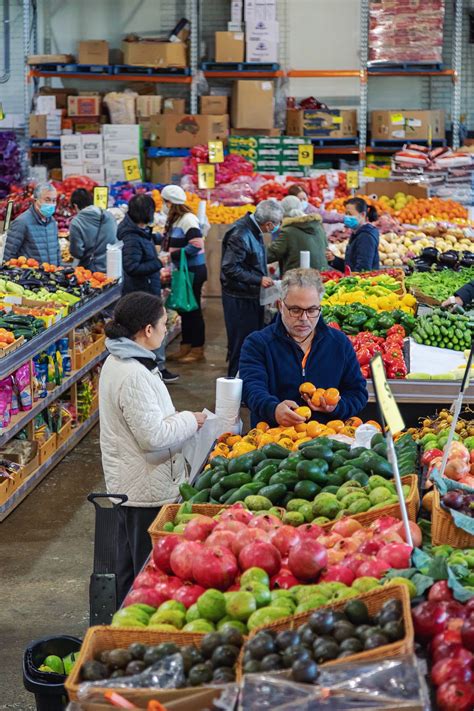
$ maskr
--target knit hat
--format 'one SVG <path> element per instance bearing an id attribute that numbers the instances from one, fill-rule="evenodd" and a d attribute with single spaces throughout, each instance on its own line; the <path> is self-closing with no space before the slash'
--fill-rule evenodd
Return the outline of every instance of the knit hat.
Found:
<path id="1" fill-rule="evenodd" d="M 281 203 L 280 203 L 284 211 L 284 217 L 301 217 L 305 215 L 304 211 L 302 209 L 300 200 L 297 196 L 289 195 L 282 199 Z"/>
<path id="2" fill-rule="evenodd" d="M 170 202 L 173 204 L 181 205 L 186 203 L 186 195 L 184 190 L 180 186 L 176 185 L 166 185 L 161 192 L 162 199 Z"/>

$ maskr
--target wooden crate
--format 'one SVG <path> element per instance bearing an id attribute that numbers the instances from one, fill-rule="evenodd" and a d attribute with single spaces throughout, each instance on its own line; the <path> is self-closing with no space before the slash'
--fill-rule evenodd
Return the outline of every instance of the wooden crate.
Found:
<path id="1" fill-rule="evenodd" d="M 40 466 L 52 456 L 55 452 L 57 448 L 57 436 L 54 432 L 49 438 L 42 443 L 39 443 L 39 462 Z"/>
<path id="2" fill-rule="evenodd" d="M 87 661 L 92 660 L 97 653 L 116 648 L 127 648 L 131 643 L 138 642 L 148 645 L 158 645 L 163 642 L 174 643 L 179 646 L 185 646 L 193 644 L 199 645 L 204 635 L 195 633 L 179 632 L 161 632 L 148 629 L 134 629 L 106 626 L 96 626 L 88 629 L 81 647 L 78 658 L 71 673 L 66 680 L 65 688 L 71 701 L 78 699 L 77 694 L 80 684 L 80 671 L 83 664 Z M 173 691 L 168 689 L 167 693 L 173 698 Z M 137 689 L 129 692 L 135 694 L 141 691 Z M 150 689 L 141 689 L 145 692 L 150 693 Z M 120 693 L 120 689 L 113 690 Z M 134 697 L 129 699 L 133 700 L 138 697 Z M 177 694 L 182 690 L 176 690 Z"/>
<path id="3" fill-rule="evenodd" d="M 68 440 L 72 433 L 73 428 L 71 419 L 69 419 L 60 429 L 57 434 L 57 447 L 58 449 Z"/>
<path id="4" fill-rule="evenodd" d="M 90 412 L 91 412 L 92 415 L 95 411 L 97 411 L 99 407 L 99 398 L 98 394 L 95 394 L 92 399 Z"/>
<path id="5" fill-rule="evenodd" d="M 77 370 L 83 367 L 92 360 L 102 353 L 105 349 L 105 335 L 97 335 L 89 346 L 82 351 L 74 350 L 74 359 L 75 369 Z"/>
<path id="6" fill-rule="evenodd" d="M 21 470 L 14 477 L 14 479 L 4 479 L 0 480 L 0 505 L 3 505 L 21 485 L 22 481 Z"/>
<path id="7" fill-rule="evenodd" d="M 0 358 L 4 358 L 12 353 L 22 346 L 25 341 L 24 337 L 21 336 L 15 340 L 15 341 L 4 348 L 0 348 Z"/>
<path id="8" fill-rule="evenodd" d="M 363 601 L 367 606 L 370 615 L 376 614 L 387 600 L 395 598 L 402 603 L 402 612 L 405 629 L 405 634 L 402 639 L 375 649 L 354 654 L 339 660 L 334 660 L 324 663 L 324 666 L 353 662 L 363 662 L 380 660 L 389 657 L 397 657 L 414 652 L 414 633 L 409 592 L 405 585 L 389 585 L 371 591 L 355 598 L 351 598 L 317 608 L 319 610 L 327 609 L 342 610 L 349 601 L 355 599 Z M 259 628 L 253 629 L 249 636 L 250 639 L 263 629 L 270 629 L 277 632 L 295 629 L 301 625 L 306 623 L 315 610 L 307 612 L 285 618 Z M 237 669 L 237 680 L 242 678 L 244 646 L 240 654 Z"/>
<path id="9" fill-rule="evenodd" d="M 139 691 L 120 689 L 120 695 L 129 701 L 133 702 L 136 709 L 144 710 L 148 709 L 148 702 L 154 700 L 159 701 L 168 711 L 208 711 L 208 709 L 214 708 L 213 701 L 219 699 L 225 690 L 221 687 L 198 687 L 176 690 L 158 689 L 154 691 L 150 690 L 143 690 Z M 112 706 L 103 704 L 99 702 L 81 702 L 81 709 L 84 711 L 111 711 Z M 397 709 L 389 709 L 386 711 L 400 711 Z M 424 711 L 420 707 L 419 711 Z"/>
<path id="10" fill-rule="evenodd" d="M 21 472 L 21 476 L 22 482 L 24 481 L 39 467 L 40 463 L 39 452 L 39 447 L 38 450 L 33 458 L 26 465 L 22 467 Z"/>
<path id="11" fill-rule="evenodd" d="M 164 525 L 169 522 L 173 522 L 181 505 L 179 504 L 166 504 L 161 509 L 157 516 L 149 527 L 148 530 L 153 545 L 158 541 L 161 536 L 171 535 L 171 533 L 163 530 Z M 213 517 L 220 512 L 230 507 L 225 505 L 213 504 L 193 504 L 192 509 L 192 513 Z"/>
<path id="12" fill-rule="evenodd" d="M 435 485 L 434 490 L 432 517 L 432 526 L 431 533 L 433 545 L 449 545 L 455 548 L 474 548 L 474 536 L 456 526 L 451 515 L 448 510 L 444 509 L 441 504 L 441 500 L 439 492 Z"/>

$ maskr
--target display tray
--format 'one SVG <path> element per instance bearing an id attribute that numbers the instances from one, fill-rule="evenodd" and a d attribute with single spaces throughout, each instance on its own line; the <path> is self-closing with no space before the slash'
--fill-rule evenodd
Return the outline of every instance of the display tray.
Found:
<path id="1" fill-rule="evenodd" d="M 9 479 L 2 480 L 0 483 L 0 504 L 4 504 L 10 497 L 23 483 L 39 466 L 39 451 L 37 451 L 34 457 L 25 465 L 21 468 L 13 480 Z"/>
<path id="2" fill-rule="evenodd" d="M 0 348 L 0 358 L 4 358 L 12 353 L 22 346 L 25 341 L 24 337 L 21 336 L 15 340 L 15 341 L 4 348 Z"/>
<path id="3" fill-rule="evenodd" d="M 161 508 L 157 516 L 149 527 L 148 531 L 153 545 L 163 536 L 171 535 L 171 533 L 163 530 L 163 526 L 169 522 L 173 522 L 180 508 L 181 504 L 167 504 Z M 212 517 L 221 511 L 229 508 L 229 506 L 217 504 L 193 504 L 192 511 L 194 513 Z"/>
<path id="4" fill-rule="evenodd" d="M 460 388 L 461 380 L 454 381 L 440 380 L 431 381 L 413 380 L 388 380 L 389 385 L 394 396 L 398 404 L 426 404 L 451 403 L 458 397 Z M 465 390 L 464 397 L 464 403 L 474 403 L 474 382 Z M 373 382 L 368 379 L 367 386 L 369 397 L 369 402 L 375 402 L 375 398 Z"/>
<path id="5" fill-rule="evenodd" d="M 105 350 L 105 335 L 100 335 L 93 338 L 93 343 L 83 350 L 82 351 L 74 350 L 74 356 L 75 368 L 78 369 L 83 367 L 101 353 Z"/>

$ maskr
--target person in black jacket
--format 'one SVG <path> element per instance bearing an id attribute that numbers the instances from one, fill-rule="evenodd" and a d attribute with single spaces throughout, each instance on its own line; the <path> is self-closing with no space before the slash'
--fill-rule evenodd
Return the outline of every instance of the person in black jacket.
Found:
<path id="1" fill-rule="evenodd" d="M 140 194 L 135 196 L 129 201 L 128 212 L 120 224 L 117 233 L 118 239 L 123 241 L 123 248 L 122 253 L 124 277 L 122 295 L 138 291 L 161 296 L 161 288 L 160 271 L 163 265 L 157 255 L 155 239 L 150 227 L 154 220 L 155 204 L 151 196 Z M 180 377 L 168 371 L 165 367 L 165 343 L 156 351 L 156 357 L 164 382 L 168 383 L 175 382 Z"/>
<path id="2" fill-rule="evenodd" d="M 273 284 L 272 279 L 267 276 L 267 262 L 263 234 L 268 233 L 276 234 L 280 229 L 283 218 L 283 210 L 276 200 L 270 199 L 259 203 L 254 213 L 248 213 L 234 224 L 224 236 L 222 247 L 221 274 L 222 298 L 228 343 L 228 375 L 232 377 L 237 374 L 241 347 L 246 337 L 251 333 L 262 328 L 264 310 L 260 303 L 260 287 L 267 288 Z"/>
<path id="3" fill-rule="evenodd" d="M 354 272 L 360 272 L 378 270 L 380 266 L 379 253 L 379 230 L 371 223 L 376 221 L 378 216 L 374 207 L 368 205 L 364 199 L 359 197 L 349 198 L 345 203 L 346 213 L 344 220 L 344 225 L 352 230 L 346 250 L 344 259 L 336 257 L 328 250 L 326 255 L 332 267 L 341 271 L 347 266 Z"/>
<path id="4" fill-rule="evenodd" d="M 448 306 L 453 304 L 457 304 L 461 306 L 468 306 L 472 301 L 474 304 L 474 279 L 462 286 L 453 296 L 451 296 L 443 302 L 442 306 Z"/>

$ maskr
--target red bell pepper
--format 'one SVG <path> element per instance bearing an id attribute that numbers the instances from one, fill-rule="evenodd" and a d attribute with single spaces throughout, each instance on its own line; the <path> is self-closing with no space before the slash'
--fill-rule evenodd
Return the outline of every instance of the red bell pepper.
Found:
<path id="1" fill-rule="evenodd" d="M 432 460 L 437 457 L 442 457 L 443 453 L 440 449 L 434 448 L 435 449 L 428 450 L 424 452 L 421 458 L 421 463 L 424 467 L 425 466 L 431 463 Z"/>

